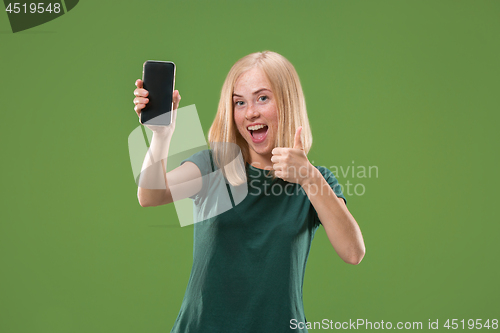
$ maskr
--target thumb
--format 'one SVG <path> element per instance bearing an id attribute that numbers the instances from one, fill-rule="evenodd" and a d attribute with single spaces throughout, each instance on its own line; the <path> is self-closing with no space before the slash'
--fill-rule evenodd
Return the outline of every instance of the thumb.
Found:
<path id="1" fill-rule="evenodd" d="M 294 147 L 292 148 L 299 149 L 303 150 L 303 146 L 301 136 L 302 126 L 299 126 L 297 129 L 296 134 L 295 132 Z"/>
<path id="2" fill-rule="evenodd" d="M 173 94 L 173 110 L 179 109 L 178 108 L 179 104 L 181 99 L 181 97 L 178 90 L 175 90 Z"/>

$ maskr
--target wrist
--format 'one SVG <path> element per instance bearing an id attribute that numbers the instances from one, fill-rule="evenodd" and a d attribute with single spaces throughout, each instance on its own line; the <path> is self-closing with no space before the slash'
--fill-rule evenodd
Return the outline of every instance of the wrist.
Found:
<path id="1" fill-rule="evenodd" d="M 173 134 L 174 128 L 171 123 L 170 125 L 165 126 L 161 125 L 144 125 L 153 132 L 153 136 L 160 137 L 171 137 Z"/>
<path id="2" fill-rule="evenodd" d="M 168 132 L 170 131 L 155 130 L 153 131 L 152 140 L 155 140 L 169 143 L 172 136 L 172 133 Z"/>
<path id="3" fill-rule="evenodd" d="M 315 184 L 318 185 L 318 181 L 320 181 L 322 176 L 322 175 L 318 169 L 311 164 L 309 162 L 309 164 L 307 168 L 307 172 L 305 177 L 301 177 L 301 181 L 300 184 L 306 191 L 311 185 Z"/>
<path id="4" fill-rule="evenodd" d="M 171 136 L 169 133 L 159 132 L 153 131 L 153 133 L 150 144 L 149 149 L 152 159 L 157 162 L 164 159 L 168 157 L 170 143 L 171 141 Z"/>

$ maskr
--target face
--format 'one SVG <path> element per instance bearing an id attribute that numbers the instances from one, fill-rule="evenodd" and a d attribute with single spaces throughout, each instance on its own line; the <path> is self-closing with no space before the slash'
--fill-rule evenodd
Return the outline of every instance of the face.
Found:
<path id="1" fill-rule="evenodd" d="M 265 165 L 269 164 L 272 155 L 271 152 L 274 147 L 278 126 L 278 113 L 276 104 L 270 83 L 263 71 L 256 67 L 240 75 L 235 84 L 233 96 L 234 120 L 239 132 L 249 145 L 251 163 L 259 162 Z"/>

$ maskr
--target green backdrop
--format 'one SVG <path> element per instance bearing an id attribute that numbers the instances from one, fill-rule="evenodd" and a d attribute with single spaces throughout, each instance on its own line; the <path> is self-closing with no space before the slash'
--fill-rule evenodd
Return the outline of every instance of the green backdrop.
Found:
<path id="1" fill-rule="evenodd" d="M 0 333 L 41 332 L 169 332 L 179 311 L 192 263 L 192 226 L 180 228 L 174 206 L 143 208 L 139 205 L 128 154 L 127 136 L 139 124 L 133 108 L 133 91 L 145 60 L 171 60 L 177 64 L 176 87 L 182 95 L 181 107 L 195 103 L 205 134 L 213 121 L 223 80 L 232 64 L 247 53 L 271 49 L 282 54 L 296 66 L 304 89 L 314 140 L 309 157 L 313 164 L 336 168 L 340 184 L 351 184 L 348 207 L 362 229 L 367 251 L 364 260 L 357 266 L 345 264 L 337 255 L 320 227 L 311 248 L 304 285 L 304 304 L 308 321 L 348 322 L 362 319 L 374 322 L 422 322 L 425 330 L 429 322 L 439 320 L 440 331 L 447 319 L 478 319 L 500 319 L 498 189 L 499 95 L 500 1 L 138 1 L 134 2 L 83 0 L 67 14 L 28 30 L 13 34 L 6 13 L 0 13 L 2 181 L 0 240 Z M 361 167 L 373 167 L 371 177 L 356 173 Z"/>

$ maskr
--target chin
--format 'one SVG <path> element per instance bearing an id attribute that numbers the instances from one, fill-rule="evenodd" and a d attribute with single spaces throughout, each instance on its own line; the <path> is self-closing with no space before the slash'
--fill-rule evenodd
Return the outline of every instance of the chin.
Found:
<path id="1" fill-rule="evenodd" d="M 274 147 L 269 144 L 264 145 L 266 146 L 259 145 L 261 146 L 255 146 L 252 141 L 249 144 L 249 148 L 253 150 L 255 152 L 260 155 L 267 155 L 271 154 L 273 148 Z"/>

